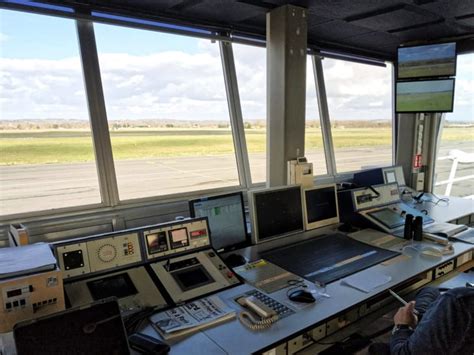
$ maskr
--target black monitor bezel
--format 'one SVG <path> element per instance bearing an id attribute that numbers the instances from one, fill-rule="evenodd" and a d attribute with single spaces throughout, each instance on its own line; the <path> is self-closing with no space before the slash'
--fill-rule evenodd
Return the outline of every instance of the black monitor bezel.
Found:
<path id="1" fill-rule="evenodd" d="M 302 191 L 303 189 L 301 185 L 283 185 L 285 186 L 272 187 L 259 190 L 251 191 L 251 196 L 249 202 L 251 206 L 252 210 L 252 229 L 254 236 L 255 243 L 258 244 L 281 238 L 283 238 L 301 233 L 305 231 L 305 222 L 303 202 L 303 198 Z M 259 227 L 258 222 L 259 218 L 255 199 L 261 194 L 272 193 L 285 190 L 289 190 L 292 189 L 298 189 L 301 203 L 300 205 L 301 211 L 301 229 L 286 232 L 276 235 L 269 237 L 261 238 L 258 228 Z"/>
<path id="2" fill-rule="evenodd" d="M 222 248 L 217 251 L 222 252 L 227 252 L 247 247 L 252 245 L 251 240 L 251 236 L 248 232 L 243 195 L 242 191 L 237 191 L 239 192 L 234 192 L 225 194 L 215 195 L 203 197 L 196 199 L 189 200 L 188 204 L 189 204 L 190 217 L 195 219 L 195 209 L 194 207 L 196 203 L 203 202 L 211 200 L 216 200 L 222 198 L 226 198 L 235 196 L 239 196 L 240 198 L 242 209 L 243 223 L 245 234 L 245 241 Z M 211 246 L 214 246 L 213 239 L 212 231 L 208 221 L 208 226 L 210 237 Z"/>
<path id="3" fill-rule="evenodd" d="M 439 77 L 441 78 L 435 78 L 419 80 L 396 81 L 395 84 L 395 93 L 394 97 L 395 105 L 395 111 L 397 114 L 410 113 L 428 113 L 432 112 L 443 113 L 449 113 L 453 112 L 454 108 L 455 92 L 455 78 Z M 407 111 L 399 111 L 398 109 L 397 98 L 397 85 L 400 83 L 424 82 L 426 82 L 427 81 L 452 81 L 453 83 L 452 98 L 451 106 L 450 110 L 427 110 Z"/>
<path id="4" fill-rule="evenodd" d="M 401 46 L 397 47 L 397 55 L 395 64 L 396 77 L 396 81 L 412 81 L 420 79 L 437 78 L 448 78 L 456 75 L 457 69 L 457 58 L 458 54 L 457 49 L 457 42 L 446 42 L 444 43 L 434 43 L 419 45 L 411 45 Z M 416 47 L 420 47 L 436 45 L 442 45 L 445 44 L 454 44 L 455 48 L 455 52 L 454 57 L 455 58 L 454 65 L 454 74 L 436 75 L 421 76 L 403 77 L 399 77 L 399 53 L 401 49 L 411 48 Z"/>

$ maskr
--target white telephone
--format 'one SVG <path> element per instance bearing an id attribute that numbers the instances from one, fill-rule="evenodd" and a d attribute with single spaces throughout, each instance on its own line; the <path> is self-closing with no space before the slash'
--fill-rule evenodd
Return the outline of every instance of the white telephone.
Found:
<path id="1" fill-rule="evenodd" d="M 244 311 L 239 314 L 239 319 L 244 325 L 252 330 L 261 330 L 265 329 L 269 327 L 275 322 L 279 319 L 279 317 L 275 310 L 272 309 L 259 300 L 253 296 L 248 297 L 242 297 L 236 300 L 240 305 L 251 310 L 255 314 L 261 318 L 257 319 L 254 315 L 249 312 Z"/>

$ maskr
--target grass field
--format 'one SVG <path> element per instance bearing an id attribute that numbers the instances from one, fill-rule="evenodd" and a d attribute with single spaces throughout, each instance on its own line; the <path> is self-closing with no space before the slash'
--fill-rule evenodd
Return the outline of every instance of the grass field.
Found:
<path id="1" fill-rule="evenodd" d="M 442 91 L 444 92 L 424 93 L 415 93 L 403 94 L 397 95 L 397 99 L 396 106 L 398 112 L 409 112 L 432 111 L 444 111 L 448 110 L 452 107 L 452 103 L 453 97 L 452 92 L 448 91 Z"/>
<path id="2" fill-rule="evenodd" d="M 111 136 L 114 159 L 120 160 L 129 159 L 233 154 L 234 150 L 230 129 L 169 129 L 151 130 L 134 130 L 112 131 Z M 0 132 L 0 165 L 86 162 L 94 160 L 91 135 L 86 131 L 54 130 L 50 131 L 20 131 Z M 332 128 L 334 148 L 369 147 L 386 146 L 391 144 L 391 128 L 376 128 L 372 129 L 364 128 Z M 247 148 L 250 153 L 264 152 L 266 145 L 266 133 L 264 129 L 250 129 L 246 131 Z M 465 128 L 445 128 L 442 140 L 455 141 L 474 141 L 474 127 Z M 306 129 L 306 150 L 323 149 L 322 137 L 319 129 Z"/>

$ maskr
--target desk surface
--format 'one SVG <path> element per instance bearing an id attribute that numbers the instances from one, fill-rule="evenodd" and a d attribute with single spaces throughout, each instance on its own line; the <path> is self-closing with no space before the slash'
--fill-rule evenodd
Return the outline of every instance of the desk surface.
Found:
<path id="1" fill-rule="evenodd" d="M 420 203 L 413 203 L 416 201 L 403 201 L 418 210 L 426 210 L 431 217 L 437 222 L 447 222 L 452 221 L 474 214 L 474 200 L 455 197 L 447 197 L 450 200 L 447 202 L 439 201 L 438 197 L 432 195 L 433 194 L 425 193 L 422 198 Z M 446 198 L 445 196 L 440 196 L 439 197 Z"/>
<path id="2" fill-rule="evenodd" d="M 214 353 L 247 354 L 269 350 L 278 343 L 286 340 L 342 314 L 349 310 L 365 303 L 370 299 L 387 293 L 388 288 L 394 288 L 406 281 L 426 272 L 445 262 L 474 249 L 472 245 L 461 243 L 454 243 L 455 253 L 435 259 L 418 255 L 409 249 L 403 253 L 409 257 L 387 265 L 380 264 L 359 272 L 369 277 L 374 271 L 391 276 L 391 281 L 369 293 L 365 293 L 342 285 L 337 281 L 327 285 L 326 291 L 331 298 L 321 298 L 316 304 L 298 304 L 288 300 L 285 289 L 272 293 L 271 297 L 298 311 L 294 314 L 282 319 L 277 322 L 269 329 L 257 332 L 249 330 L 236 319 L 226 322 L 215 327 L 202 330 L 201 332 L 206 338 L 185 338 L 171 343 L 173 353 L 186 353 L 190 348 L 195 352 L 201 345 L 207 353 L 215 346 Z M 245 284 L 217 293 L 221 298 L 238 313 L 243 309 L 233 300 L 238 296 L 249 290 L 254 289 L 249 285 Z M 259 252 L 275 247 L 283 241 L 276 240 L 244 249 L 240 251 L 251 260 L 257 259 Z M 306 233 L 289 238 L 294 241 L 314 237 L 314 233 Z M 393 250 L 401 251 L 405 241 L 401 240 L 399 245 L 394 246 Z M 151 335 L 157 336 L 150 326 L 144 330 Z M 285 245 L 290 241 L 286 238 Z M 314 287 L 308 283 L 309 287 Z"/>

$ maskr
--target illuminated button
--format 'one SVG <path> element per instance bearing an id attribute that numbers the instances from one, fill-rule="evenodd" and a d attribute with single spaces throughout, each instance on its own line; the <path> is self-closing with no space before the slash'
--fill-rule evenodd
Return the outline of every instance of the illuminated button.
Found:
<path id="1" fill-rule="evenodd" d="M 227 277 L 230 278 L 234 277 L 233 276 L 233 273 L 230 271 L 227 272 Z"/>

